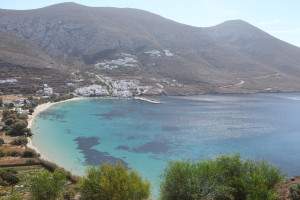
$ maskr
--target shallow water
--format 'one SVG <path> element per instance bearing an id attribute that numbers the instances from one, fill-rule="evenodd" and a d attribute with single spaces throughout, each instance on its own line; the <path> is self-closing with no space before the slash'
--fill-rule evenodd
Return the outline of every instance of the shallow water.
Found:
<path id="1" fill-rule="evenodd" d="M 105 162 L 122 162 L 131 168 L 135 169 L 151 182 L 154 195 L 158 194 L 161 173 L 169 160 L 187 159 L 191 160 L 211 158 L 220 154 L 239 153 L 245 158 L 264 159 L 278 166 L 288 175 L 300 175 L 300 94 L 257 94 L 253 95 L 208 95 L 188 97 L 160 97 L 161 104 L 153 104 L 148 102 L 132 99 L 128 100 L 112 99 L 88 99 L 64 103 L 55 105 L 38 116 L 32 128 L 34 133 L 33 142 L 46 157 L 76 174 L 83 174 L 87 165 L 96 165 Z"/>

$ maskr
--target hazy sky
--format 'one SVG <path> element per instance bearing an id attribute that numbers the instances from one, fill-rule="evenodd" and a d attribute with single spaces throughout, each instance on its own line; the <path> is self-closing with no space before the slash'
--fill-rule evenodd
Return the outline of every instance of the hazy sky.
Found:
<path id="1" fill-rule="evenodd" d="M 242 19 L 249 22 L 258 27 L 277 37 L 300 47 L 300 0 L 74 0 L 74 2 L 90 6 L 124 7 L 137 8 L 147 10 L 182 23 L 197 26 L 208 26 L 215 25 L 224 21 L 232 19 Z M 11 9 L 29 9 L 38 8 L 57 3 L 64 2 L 63 0 L 0 0 L 0 8 Z"/>

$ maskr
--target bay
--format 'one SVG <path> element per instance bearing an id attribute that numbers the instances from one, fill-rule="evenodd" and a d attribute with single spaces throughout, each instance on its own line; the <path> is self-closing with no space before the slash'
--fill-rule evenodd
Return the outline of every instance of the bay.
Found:
<path id="1" fill-rule="evenodd" d="M 69 170 L 74 174 L 83 175 L 88 165 L 98 165 L 105 162 L 114 163 L 120 162 L 137 171 L 151 182 L 153 194 L 158 196 L 162 172 L 168 162 L 174 160 L 198 160 L 212 158 L 222 154 L 231 154 L 238 153 L 244 158 L 249 158 L 259 160 L 266 160 L 277 166 L 288 176 L 300 175 L 300 94 L 294 93 L 280 94 L 223 95 L 209 95 L 178 97 L 159 97 L 160 104 L 156 104 L 134 99 L 111 99 L 93 98 L 76 101 L 72 101 L 55 105 L 38 115 L 32 128 L 34 134 L 33 143 L 46 158 Z"/>

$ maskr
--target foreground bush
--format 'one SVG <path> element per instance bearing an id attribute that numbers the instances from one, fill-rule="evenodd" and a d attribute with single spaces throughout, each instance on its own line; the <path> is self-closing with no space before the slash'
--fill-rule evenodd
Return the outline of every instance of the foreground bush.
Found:
<path id="1" fill-rule="evenodd" d="M 14 192 L 8 196 L 2 197 L 1 196 L 0 200 L 22 200 L 23 199 L 19 193 L 15 192 Z"/>
<path id="2" fill-rule="evenodd" d="M 195 163 L 189 162 L 171 162 L 164 173 L 164 179 L 161 185 L 161 199 L 164 200 L 275 200 L 277 197 L 274 186 L 282 180 L 282 176 L 278 169 L 264 162 L 245 161 L 241 160 L 239 156 L 222 156 L 214 160 L 200 161 Z"/>
<path id="3" fill-rule="evenodd" d="M 81 181 L 80 185 L 81 199 L 86 200 L 143 200 L 148 199 L 150 192 L 150 184 L 142 179 L 136 172 L 127 169 L 127 168 L 120 164 L 113 166 L 114 165 L 105 164 L 98 168 L 93 167 L 88 170 L 86 176 Z"/>
<path id="4" fill-rule="evenodd" d="M 29 187 L 31 194 L 33 200 L 54 200 L 59 199 L 62 195 L 65 188 L 66 182 L 67 182 L 66 177 L 64 173 L 58 170 L 57 170 L 52 173 L 45 170 L 33 175 L 31 175 L 29 182 Z"/>
<path id="5" fill-rule="evenodd" d="M 289 196 L 291 200 L 300 200 L 300 184 L 295 184 L 297 185 L 292 185 L 289 189 Z"/>

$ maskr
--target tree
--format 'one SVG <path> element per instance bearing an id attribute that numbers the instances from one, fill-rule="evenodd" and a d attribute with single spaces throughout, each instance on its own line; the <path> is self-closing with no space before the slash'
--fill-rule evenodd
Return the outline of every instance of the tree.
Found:
<path id="1" fill-rule="evenodd" d="M 15 122 L 15 119 L 13 118 L 8 118 L 4 121 L 5 125 L 10 126 Z"/>
<path id="2" fill-rule="evenodd" d="M 22 146 L 26 146 L 28 142 L 28 139 L 24 136 L 20 136 L 18 137 L 11 142 L 12 145 Z"/>
<path id="3" fill-rule="evenodd" d="M 275 185 L 282 180 L 282 176 L 278 169 L 264 162 L 257 162 L 248 160 L 244 161 L 238 156 L 222 156 L 212 160 L 208 160 L 196 162 L 181 161 L 175 162 L 171 162 L 166 169 L 163 177 L 163 181 L 161 185 L 161 199 L 164 200 L 226 200 L 275 200 L 276 198 Z"/>
<path id="4" fill-rule="evenodd" d="M 31 116 L 34 112 L 34 109 L 33 108 L 29 108 L 29 113 Z"/>
<path id="5" fill-rule="evenodd" d="M 28 119 L 28 115 L 26 114 L 17 114 L 17 118 L 20 120 L 22 120 L 27 121 Z"/>
<path id="6" fill-rule="evenodd" d="M 3 102 L 3 98 L 0 98 L 0 107 L 3 107 L 4 103 Z"/>
<path id="7" fill-rule="evenodd" d="M 5 142 L 3 138 L 0 138 L 0 146 L 2 146 Z"/>
<path id="8" fill-rule="evenodd" d="M 98 168 L 94 167 L 88 169 L 86 176 L 81 179 L 80 185 L 81 199 L 86 200 L 143 200 L 148 199 L 150 192 L 150 186 L 149 182 L 143 180 L 135 171 L 129 170 L 121 164 L 113 165 L 108 164 L 104 164 Z"/>
<path id="9" fill-rule="evenodd" d="M 13 113 L 15 115 L 16 112 L 14 111 L 8 110 L 10 109 L 5 109 L 4 111 L 3 109 L 2 115 L 3 119 L 5 119 L 12 115 Z"/>
<path id="10" fill-rule="evenodd" d="M 66 183 L 66 178 L 65 174 L 61 171 L 60 170 L 56 170 L 52 173 L 48 171 L 44 170 L 35 175 L 31 175 L 29 183 L 29 186 L 32 197 L 33 200 L 55 200 L 62 196 Z"/>
<path id="11" fill-rule="evenodd" d="M 24 135 L 28 130 L 27 128 L 28 124 L 25 120 L 17 120 L 12 126 L 11 135 L 18 136 Z"/>
<path id="12" fill-rule="evenodd" d="M 13 189 L 16 184 L 20 181 L 18 177 L 17 178 L 17 173 L 15 172 L 9 171 L 10 170 L 6 171 L 2 171 L 1 173 L 1 177 L 3 181 L 4 180 L 7 184 L 11 186 L 11 193 L 13 193 Z"/>
<path id="13" fill-rule="evenodd" d="M 28 149 L 26 149 L 23 153 L 22 157 L 25 158 L 32 158 L 37 156 L 36 152 L 32 150 Z"/>
<path id="14" fill-rule="evenodd" d="M 9 103 L 8 106 L 8 108 L 11 108 L 9 109 L 14 108 L 14 103 Z"/>

